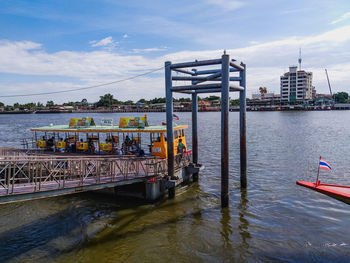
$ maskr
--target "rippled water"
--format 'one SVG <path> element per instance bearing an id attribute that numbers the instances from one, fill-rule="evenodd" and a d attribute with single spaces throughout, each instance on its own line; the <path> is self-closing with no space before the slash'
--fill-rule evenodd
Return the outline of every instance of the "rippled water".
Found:
<path id="1" fill-rule="evenodd" d="M 155 204 L 147 204 L 134 200 L 120 200 L 94 193 L 88 193 L 0 206 L 0 261 L 17 262 L 278 262 L 350 262 L 350 206 L 321 194 L 296 185 L 295 180 L 315 180 L 319 155 L 332 163 L 335 173 L 331 174 L 322 171 L 320 178 L 322 182 L 350 185 L 349 140 L 350 114 L 346 111 L 322 112 L 247 112 L 248 186 L 247 192 L 241 192 L 239 186 L 239 138 L 238 113 L 230 113 L 230 209 L 220 210 L 220 113 L 199 113 L 199 135 L 200 161 L 207 167 L 201 174 L 199 183 L 178 190 L 175 200 L 163 200 Z M 29 134 L 29 127 L 45 125 L 49 123 L 67 123 L 70 117 L 79 116 L 71 114 L 53 114 L 49 115 L 0 115 L 0 145 L 18 145 L 18 139 Z M 165 120 L 165 113 L 153 113 L 148 115 L 151 123 L 156 124 Z M 97 121 L 103 117 L 119 118 L 122 114 L 91 114 Z M 179 113 L 181 123 L 190 123 L 190 113 Z M 189 134 L 187 140 L 191 142 Z"/>

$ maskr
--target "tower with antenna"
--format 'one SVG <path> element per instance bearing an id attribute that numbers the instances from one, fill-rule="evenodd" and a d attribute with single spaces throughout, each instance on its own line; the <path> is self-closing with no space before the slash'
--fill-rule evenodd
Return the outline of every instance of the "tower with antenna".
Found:
<path id="1" fill-rule="evenodd" d="M 301 55 L 301 48 L 299 48 L 299 57 L 298 61 L 299 65 L 299 70 L 301 70 L 301 64 L 302 60 Z"/>

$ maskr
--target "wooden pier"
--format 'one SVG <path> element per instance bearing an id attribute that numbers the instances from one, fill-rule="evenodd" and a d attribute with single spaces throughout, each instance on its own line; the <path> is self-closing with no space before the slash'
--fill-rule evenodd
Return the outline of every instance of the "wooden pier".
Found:
<path id="1" fill-rule="evenodd" d="M 97 190 L 135 183 L 148 182 L 156 183 L 160 181 L 168 181 L 167 160 L 154 157 L 112 156 L 84 156 L 35 154 L 31 155 L 26 153 L 21 150 L 0 149 L 0 203 L 6 203 L 69 194 L 86 191 Z M 192 154 L 189 152 L 180 159 L 176 157 L 175 164 L 175 170 L 181 171 L 190 165 Z M 170 186 L 175 185 L 172 182 Z"/>

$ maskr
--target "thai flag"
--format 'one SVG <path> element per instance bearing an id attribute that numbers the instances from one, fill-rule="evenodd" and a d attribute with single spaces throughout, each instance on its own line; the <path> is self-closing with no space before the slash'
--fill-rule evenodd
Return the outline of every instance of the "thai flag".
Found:
<path id="1" fill-rule="evenodd" d="M 179 117 L 177 115 L 173 114 L 173 120 L 179 120 Z"/>
<path id="2" fill-rule="evenodd" d="M 324 160 L 325 159 L 320 158 L 319 167 L 321 169 L 330 170 L 328 171 L 333 171 L 330 164 Z"/>

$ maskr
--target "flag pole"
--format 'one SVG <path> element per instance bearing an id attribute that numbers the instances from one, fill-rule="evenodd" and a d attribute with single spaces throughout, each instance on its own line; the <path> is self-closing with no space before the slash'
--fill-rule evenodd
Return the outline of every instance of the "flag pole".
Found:
<path id="1" fill-rule="evenodd" d="M 317 186 L 318 182 L 319 175 L 320 165 L 321 156 L 320 156 L 318 164 L 318 170 L 316 182 L 315 186 Z"/>

